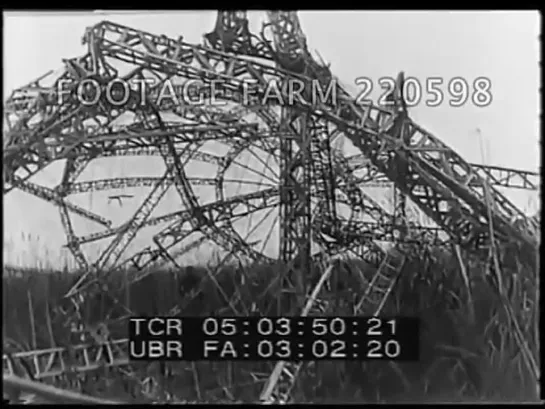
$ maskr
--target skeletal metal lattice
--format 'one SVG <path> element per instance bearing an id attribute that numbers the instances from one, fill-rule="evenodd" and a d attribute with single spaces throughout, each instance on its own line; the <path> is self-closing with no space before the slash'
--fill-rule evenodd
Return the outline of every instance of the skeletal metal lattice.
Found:
<path id="1" fill-rule="evenodd" d="M 279 227 L 279 257 L 287 264 L 283 285 L 294 287 L 297 294 L 305 301 L 313 262 L 345 254 L 375 266 L 378 270 L 355 313 L 378 314 L 403 264 L 403 244 L 423 241 L 431 245 L 457 244 L 483 258 L 491 241 L 519 248 L 525 260 L 535 260 L 537 242 L 535 221 L 528 218 L 499 191 L 498 187 L 537 190 L 537 173 L 468 163 L 449 147 L 410 119 L 403 100 L 403 72 L 399 75 L 391 106 L 359 105 L 335 80 L 328 67 L 311 56 L 296 12 L 270 11 L 259 35 L 250 32 L 245 11 L 218 12 L 214 30 L 206 35 L 202 46 L 105 21 L 87 29 L 83 39 L 88 51 L 83 57 L 64 60 L 62 72 L 48 74 L 13 92 L 4 105 L 4 194 L 17 188 L 58 206 L 68 248 L 80 269 L 86 273 L 69 294 L 77 308 L 83 299 L 100 290 L 101 277 L 127 265 L 142 270 L 148 265 L 173 264 L 183 252 L 207 239 L 237 258 L 258 262 L 274 258 L 264 250 L 271 235 L 269 231 L 256 243 L 235 226 L 239 219 L 274 210 L 278 213 L 269 225 Z M 74 194 L 147 187 L 151 191 L 128 221 L 116 226 L 107 218 L 71 201 Z M 164 164 L 164 175 L 152 177 L 122 177 L 82 181 L 78 178 L 92 162 L 102 157 L 158 157 Z M 115 106 L 102 93 L 96 104 L 82 105 L 73 91 L 85 80 L 95 80 L 104 88 L 115 79 L 151 81 L 146 96 L 131 88 L 126 104 Z M 167 80 L 199 80 L 196 92 L 209 95 L 212 84 L 224 106 L 167 103 L 152 98 Z M 276 369 L 261 397 L 268 402 L 277 388 L 287 396 L 301 365 L 283 364 Z M 296 100 L 289 99 L 285 85 L 295 80 L 309 89 L 317 82 L 325 88 L 334 83 L 336 100 L 316 102 L 305 91 Z M 54 162 L 66 159 L 61 181 L 54 189 L 30 182 L 30 178 Z M 393 186 L 395 193 L 394 212 L 387 211 L 367 193 L 368 186 Z M 141 228 L 164 225 L 148 246 L 132 254 L 127 250 Z M 408 222 L 405 212 L 408 199 L 436 223 L 436 227 L 417 226 Z M 171 187 L 179 198 L 179 210 L 156 216 L 151 215 Z M 262 179 L 246 180 L 228 175 L 233 166 L 244 168 L 243 155 L 250 156 L 260 165 L 247 169 Z M 96 232 L 78 236 L 72 220 L 76 215 L 102 227 Z M 331 145 L 334 138 L 345 138 L 361 153 L 349 156 Z M 88 259 L 86 244 L 107 239 L 111 240 L 95 260 Z M 206 177 L 187 174 L 191 162 L 214 167 L 215 173 Z M 269 83 L 279 83 L 279 92 L 285 97 L 262 104 Z M 203 203 L 195 190 L 208 185 L 214 192 L 214 200 Z M 385 251 L 377 242 L 390 241 L 398 244 L 398 255 Z M 211 142 L 225 146 L 224 154 L 212 154 L 203 148 Z M 228 185 L 246 186 L 245 192 L 233 194 Z M 244 98 L 250 80 L 255 99 Z M 280 375 L 289 372 L 287 380 Z"/>

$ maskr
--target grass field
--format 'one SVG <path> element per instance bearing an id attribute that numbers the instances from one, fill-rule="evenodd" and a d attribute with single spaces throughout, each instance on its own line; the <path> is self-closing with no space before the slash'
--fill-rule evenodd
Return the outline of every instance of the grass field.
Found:
<path id="1" fill-rule="evenodd" d="M 501 300 L 483 273 L 487 266 L 464 257 L 470 282 L 470 293 L 461 277 L 459 260 L 449 250 L 415 251 L 405 266 L 401 278 L 384 310 L 385 315 L 417 316 L 422 320 L 420 361 L 392 365 L 384 362 L 317 362 L 300 376 L 292 395 L 297 402 L 365 402 L 538 401 L 538 391 L 531 364 L 539 359 L 538 312 L 535 272 L 519 266 L 503 271 L 505 295 Z M 108 294 L 86 301 L 86 319 L 90 326 L 104 321 L 109 312 L 108 324 L 112 338 L 126 337 L 125 311 L 119 305 L 124 304 L 136 315 L 167 315 L 178 305 L 182 315 L 243 315 L 252 310 L 264 315 L 276 315 L 278 286 L 276 278 L 282 265 L 262 265 L 246 268 L 200 266 L 173 271 L 159 270 L 125 289 L 124 284 L 135 276 L 133 270 L 108 277 Z M 84 393 L 130 401 L 157 400 L 216 402 L 255 401 L 274 363 L 181 362 L 168 364 L 168 368 L 156 363 L 135 365 L 122 373 L 117 370 L 88 374 L 79 387 Z M 3 323 L 4 347 L 11 351 L 37 349 L 73 343 L 69 329 L 62 326 L 67 319 L 62 313 L 63 295 L 77 279 L 77 275 L 66 272 L 5 268 L 3 279 Z M 339 267 L 332 282 L 351 293 L 363 294 L 365 283 L 346 268 Z M 349 314 L 349 295 L 335 297 L 338 301 L 331 311 L 332 315 Z M 285 314 L 297 315 L 299 310 L 283 310 Z M 372 275 L 372 269 L 363 268 L 364 275 Z M 196 296 L 188 297 L 197 288 L 201 289 Z M 119 300 L 117 308 L 111 299 Z"/>

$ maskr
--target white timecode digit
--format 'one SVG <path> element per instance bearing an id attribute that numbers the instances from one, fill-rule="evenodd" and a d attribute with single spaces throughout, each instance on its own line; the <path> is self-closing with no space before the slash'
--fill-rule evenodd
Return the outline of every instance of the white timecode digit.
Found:
<path id="1" fill-rule="evenodd" d="M 332 319 L 328 324 L 328 318 L 317 318 L 313 319 L 313 331 L 314 335 L 320 336 L 325 335 L 329 333 L 338 336 L 343 335 L 346 331 L 346 325 L 344 319 L 337 317 Z"/>
<path id="2" fill-rule="evenodd" d="M 391 335 L 395 335 L 396 327 L 396 320 L 394 319 L 387 321 L 387 324 L 389 324 L 391 328 Z"/>
<path id="3" fill-rule="evenodd" d="M 384 333 L 381 330 L 382 321 L 381 319 L 376 317 L 373 317 L 368 319 L 367 323 L 369 326 L 367 333 L 368 336 L 380 336 Z M 396 327 L 396 321 L 397 320 L 393 319 L 386 322 L 390 327 L 390 335 L 395 335 Z"/>
<path id="4" fill-rule="evenodd" d="M 267 318 L 260 318 L 257 324 L 257 330 L 260 336 L 268 336 L 272 334 L 273 330 L 273 324 L 271 319 Z"/>
<path id="5" fill-rule="evenodd" d="M 369 326 L 367 333 L 368 336 L 382 336 L 382 331 L 381 333 L 380 329 L 382 322 L 383 321 L 379 318 L 373 317 L 367 320 L 367 323 Z"/>
<path id="6" fill-rule="evenodd" d="M 383 358 L 384 356 L 390 359 L 394 359 L 400 356 L 401 348 L 399 342 L 395 340 L 389 340 L 384 343 L 380 341 L 376 340 L 372 340 L 367 343 L 368 349 L 367 358 Z"/>
<path id="7" fill-rule="evenodd" d="M 257 353 L 260 358 L 265 359 L 275 358 L 286 359 L 290 357 L 291 353 L 290 342 L 286 340 L 281 340 L 274 343 L 268 340 L 263 340 L 258 343 L 257 348 Z"/>
<path id="8" fill-rule="evenodd" d="M 202 326 L 202 330 L 205 335 L 210 336 L 214 336 L 219 334 L 227 336 L 231 336 L 236 334 L 236 320 L 233 318 L 216 318 L 210 317 L 205 319 Z"/>
<path id="9" fill-rule="evenodd" d="M 257 324 L 257 330 L 259 335 L 264 336 L 268 336 L 273 334 L 273 331 L 277 335 L 282 336 L 286 336 L 291 333 L 290 320 L 289 318 L 284 317 L 274 320 L 267 318 L 260 318 Z"/>
<path id="10" fill-rule="evenodd" d="M 343 335 L 346 331 L 346 326 L 345 322 L 342 318 L 338 317 L 335 318 L 334 317 L 330 323 L 330 331 L 332 335 L 338 336 Z"/>
<path id="11" fill-rule="evenodd" d="M 290 318 L 284 317 L 283 318 L 279 318 L 277 321 L 278 327 L 276 330 L 276 334 L 280 336 L 287 336 L 291 334 Z"/>
<path id="12" fill-rule="evenodd" d="M 346 354 L 345 349 L 346 349 L 346 345 L 344 341 L 336 340 L 332 341 L 329 346 L 327 341 L 322 340 L 318 340 L 313 342 L 311 350 L 314 358 L 320 359 L 325 358 L 346 358 Z"/>

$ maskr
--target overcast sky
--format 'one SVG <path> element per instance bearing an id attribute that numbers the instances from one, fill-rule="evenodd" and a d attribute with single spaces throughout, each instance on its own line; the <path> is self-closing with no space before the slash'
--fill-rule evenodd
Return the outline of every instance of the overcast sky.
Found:
<path id="1" fill-rule="evenodd" d="M 429 107 L 422 103 L 410 110 L 411 116 L 420 124 L 455 149 L 470 162 L 483 162 L 476 131 L 479 127 L 486 142 L 485 163 L 537 171 L 540 163 L 539 150 L 539 12 L 344 12 L 299 12 L 309 46 L 329 62 L 335 75 L 355 90 L 362 89 L 353 83 L 357 77 L 368 77 L 375 87 L 374 98 L 379 95 L 377 80 L 384 76 L 394 76 L 403 69 L 407 77 L 415 77 L 425 88 L 426 78 L 441 77 L 446 85 L 453 77 L 461 77 L 471 86 L 477 76 L 490 79 L 493 99 L 488 107 L 476 107 L 470 100 L 461 107 L 454 108 L 448 104 L 448 97 L 439 107 Z M 61 58 L 75 57 L 86 53 L 81 38 L 85 28 L 106 19 L 144 30 L 177 38 L 181 34 L 188 42 L 200 42 L 203 33 L 211 31 L 215 20 L 215 12 L 169 12 L 160 13 L 117 14 L 65 13 L 4 13 L 4 100 L 12 90 L 61 65 Z M 30 232 L 40 239 L 40 254 L 55 263 L 60 258 L 58 244 L 63 242 L 57 211 L 50 206 L 19 192 L 12 192 L 5 199 L 5 238 L 10 244 L 7 261 L 20 262 L 31 252 L 28 241 L 19 238 Z M 528 206 L 529 195 L 509 193 L 509 197 L 523 208 Z M 251 15 L 252 28 L 256 31 L 264 13 L 254 11 Z M 58 181 L 58 168 L 40 177 Z M 108 214 L 108 207 L 98 209 Z"/>

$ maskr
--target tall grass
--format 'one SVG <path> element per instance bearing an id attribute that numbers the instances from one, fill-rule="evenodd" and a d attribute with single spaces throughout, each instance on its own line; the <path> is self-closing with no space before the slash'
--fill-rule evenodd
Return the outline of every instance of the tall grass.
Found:
<path id="1" fill-rule="evenodd" d="M 303 402 L 497 401 L 537 401 L 536 380 L 525 363 L 512 330 L 512 319 L 508 317 L 494 289 L 488 283 L 483 263 L 464 255 L 472 298 L 468 303 L 467 285 L 461 276 L 458 258 L 448 249 L 419 247 L 412 250 L 400 280 L 384 310 L 387 315 L 417 316 L 422 320 L 420 362 L 391 364 L 380 362 L 317 362 L 304 370 L 294 390 L 295 401 Z M 136 315 L 223 315 L 250 314 L 275 315 L 280 265 L 257 265 L 247 268 L 224 266 L 214 273 L 210 266 L 187 267 L 177 270 L 158 270 L 125 289 L 123 285 L 137 273 L 130 270 L 108 278 L 108 293 L 85 301 L 86 320 L 90 326 L 106 321 L 112 338 L 126 337 L 126 311 L 116 306 L 112 299 L 120 300 Z M 165 364 L 139 364 L 132 369 L 133 387 L 118 386 L 128 382 L 125 375 L 112 371 L 99 378 L 95 376 L 88 393 L 127 399 L 147 399 L 207 401 L 255 401 L 273 363 L 181 362 Z M 77 274 L 39 269 L 6 269 L 3 278 L 3 323 L 4 345 L 8 350 L 44 348 L 69 344 L 73 341 L 63 313 L 64 295 L 77 279 Z M 506 295 L 533 357 L 537 360 L 539 344 L 536 335 L 538 304 L 535 296 L 536 274 L 513 260 L 510 264 L 518 267 L 503 270 Z M 333 280 L 336 304 L 330 314 L 349 314 L 351 294 L 362 294 L 366 283 L 345 268 L 339 267 Z M 364 268 L 363 274 L 370 277 L 374 270 Z M 290 308 L 285 314 L 298 314 L 297 310 Z"/>

